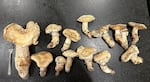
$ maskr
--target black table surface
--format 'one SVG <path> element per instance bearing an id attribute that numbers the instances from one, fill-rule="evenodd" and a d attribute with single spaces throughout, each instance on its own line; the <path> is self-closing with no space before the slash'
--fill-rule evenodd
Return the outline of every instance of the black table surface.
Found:
<path id="1" fill-rule="evenodd" d="M 149 47 L 150 41 L 150 31 L 149 29 L 150 23 L 148 11 L 147 0 L 0 0 L 0 57 L 0 82 L 57 82 L 150 82 L 150 45 Z M 18 23 L 24 27 L 30 19 L 36 22 L 40 25 L 41 33 L 39 40 L 39 44 L 36 46 L 31 46 L 30 49 L 31 54 L 37 52 L 44 50 L 49 51 L 53 54 L 54 58 L 57 56 L 63 54 L 60 50 L 64 42 L 65 38 L 62 34 L 61 30 L 60 44 L 54 49 L 49 49 L 45 47 L 51 39 L 51 36 L 44 33 L 44 30 L 48 24 L 53 23 L 62 25 L 63 29 L 67 28 L 71 28 L 76 29 L 80 33 L 82 38 L 79 42 L 71 44 L 71 49 L 75 50 L 81 45 L 87 46 L 91 46 L 97 48 L 97 52 L 103 50 L 108 50 L 112 53 L 112 57 L 108 65 L 116 71 L 116 75 L 111 75 L 103 73 L 100 69 L 98 65 L 94 62 L 93 64 L 95 71 L 89 72 L 86 68 L 83 61 L 82 61 L 77 58 L 74 59 L 73 65 L 70 73 L 66 73 L 63 71 L 60 75 L 56 77 L 54 68 L 56 63 L 49 64 L 48 71 L 46 77 L 42 78 L 39 75 L 39 69 L 34 62 L 31 63 L 30 70 L 30 76 L 28 80 L 24 80 L 20 79 L 15 68 L 14 63 L 14 53 L 13 56 L 13 60 L 12 75 L 10 76 L 7 75 L 8 61 L 8 50 L 11 46 L 11 44 L 3 39 L 2 35 L 4 27 L 8 24 L 12 22 Z M 139 32 L 140 36 L 140 40 L 137 44 L 138 48 L 139 46 L 140 53 L 139 55 L 144 58 L 144 63 L 139 65 L 135 65 L 130 62 L 126 63 L 121 63 L 120 58 L 121 54 L 125 51 L 118 43 L 114 48 L 110 49 L 104 41 L 100 38 L 96 38 L 90 39 L 82 33 L 81 28 L 81 23 L 76 22 L 77 18 L 84 14 L 91 14 L 95 16 L 96 20 L 89 24 L 89 29 L 92 30 L 104 25 L 109 24 L 126 23 L 130 21 L 134 21 L 138 22 L 143 23 L 149 28 L 147 29 Z M 130 45 L 131 43 L 131 33 L 128 38 Z M 129 28 L 130 33 L 132 28 Z M 110 31 L 111 36 L 113 31 Z"/>

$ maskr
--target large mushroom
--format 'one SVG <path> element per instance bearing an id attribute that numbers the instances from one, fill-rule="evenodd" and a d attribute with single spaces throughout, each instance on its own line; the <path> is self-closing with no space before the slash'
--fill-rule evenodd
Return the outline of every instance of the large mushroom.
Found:
<path id="1" fill-rule="evenodd" d="M 109 32 L 109 30 L 110 24 L 103 26 L 95 30 L 92 30 L 91 33 L 92 36 L 97 38 L 98 37 L 102 37 L 107 44 L 110 46 L 108 47 L 114 47 L 115 46 L 115 42 L 114 41 L 111 37 L 108 32 Z"/>
<path id="2" fill-rule="evenodd" d="M 62 30 L 62 27 L 60 25 L 54 24 L 50 24 L 46 27 L 45 32 L 47 34 L 51 34 L 52 36 L 52 40 L 51 41 L 47 46 L 47 48 L 52 48 L 56 47 L 59 43 L 59 33 L 58 32 Z"/>
<path id="3" fill-rule="evenodd" d="M 128 47 L 128 42 L 127 38 L 128 34 L 128 30 L 126 26 L 128 25 L 125 24 L 118 24 L 114 25 L 111 25 L 110 28 L 115 31 L 115 39 L 118 43 L 119 42 L 120 45 L 125 49 L 129 48 Z"/>
<path id="4" fill-rule="evenodd" d="M 40 51 L 40 52 L 33 54 L 32 53 L 31 59 L 36 62 L 37 65 L 40 69 L 40 76 L 43 77 L 46 75 L 47 68 L 50 63 L 52 63 L 53 59 L 53 57 L 51 53 L 46 51 Z"/>
<path id="5" fill-rule="evenodd" d="M 136 45 L 132 45 L 122 54 L 121 58 L 122 62 L 127 62 L 131 60 L 133 64 L 139 64 L 143 63 L 143 58 L 139 56 L 138 57 L 139 51 L 139 50 L 137 46 Z"/>
<path id="6" fill-rule="evenodd" d="M 89 30 L 88 29 L 88 22 L 91 22 L 95 20 L 95 17 L 92 15 L 84 15 L 80 16 L 77 20 L 78 22 L 82 22 L 82 29 L 83 33 L 89 37 L 90 39 L 91 37 L 91 35 Z"/>
<path id="7" fill-rule="evenodd" d="M 130 22 L 128 23 L 132 28 L 133 26 L 132 33 L 132 39 L 133 37 L 132 43 L 133 45 L 137 43 L 139 41 L 138 30 L 143 30 L 148 28 L 143 24 L 138 23 L 134 22 Z"/>
<path id="8" fill-rule="evenodd" d="M 15 66 L 18 72 L 19 76 L 23 79 L 27 79 L 29 75 L 30 58 L 29 46 L 33 44 L 36 45 L 38 44 L 37 38 L 38 40 L 40 33 L 40 29 L 38 24 L 32 21 L 29 21 L 26 26 L 26 29 L 25 29 L 21 26 L 15 23 L 12 23 L 6 26 L 3 31 L 3 35 L 4 39 L 15 44 L 16 46 L 15 62 Z"/>
<path id="9" fill-rule="evenodd" d="M 66 28 L 63 32 L 63 34 L 66 38 L 66 39 L 62 48 L 61 47 L 61 51 L 65 51 L 65 50 L 69 49 L 70 45 L 71 45 L 71 41 L 76 42 L 77 42 L 81 39 L 80 35 L 76 30 L 67 28 L 67 30 Z"/>
<path id="10" fill-rule="evenodd" d="M 115 73 L 115 71 L 108 67 L 107 63 L 108 63 L 111 57 L 111 55 L 109 51 L 105 50 L 102 51 L 97 53 L 94 57 L 94 61 L 99 64 L 100 67 L 102 71 L 106 73 L 113 74 Z"/>
<path id="11" fill-rule="evenodd" d="M 78 56 L 78 55 L 75 51 L 71 50 L 67 50 L 63 52 L 63 54 L 66 58 L 67 57 L 66 65 L 65 66 L 65 70 L 66 72 L 70 72 L 71 66 L 72 66 L 73 58 Z"/>
<path id="12" fill-rule="evenodd" d="M 93 64 L 92 59 L 93 61 L 93 56 L 96 51 L 96 48 L 92 47 L 88 47 L 80 46 L 81 47 L 77 48 L 77 52 L 79 56 L 79 59 L 84 60 L 88 70 L 90 71 L 94 71 Z"/>
<path id="13" fill-rule="evenodd" d="M 55 59 L 56 64 L 55 69 L 56 72 L 55 75 L 58 76 L 60 72 L 64 69 L 64 65 L 66 64 L 66 59 L 62 56 L 57 56 Z"/>

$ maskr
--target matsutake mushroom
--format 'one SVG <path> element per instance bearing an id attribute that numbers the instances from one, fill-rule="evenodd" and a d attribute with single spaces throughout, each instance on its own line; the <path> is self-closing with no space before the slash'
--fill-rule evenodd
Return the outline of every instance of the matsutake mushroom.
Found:
<path id="1" fill-rule="evenodd" d="M 137 43 L 139 41 L 138 30 L 143 30 L 148 28 L 143 24 L 138 23 L 134 22 L 130 22 L 128 23 L 132 28 L 133 26 L 132 33 L 132 39 L 133 37 L 132 43 L 133 45 Z"/>
<path id="2" fill-rule="evenodd" d="M 115 42 L 114 41 L 111 37 L 108 32 L 109 32 L 109 30 L 110 24 L 103 26 L 95 30 L 93 30 L 91 31 L 91 35 L 94 37 L 102 37 L 107 44 L 110 46 L 108 47 L 112 47 L 111 48 L 115 46 Z"/>
<path id="3" fill-rule="evenodd" d="M 69 49 L 70 45 L 71 45 L 71 41 L 76 42 L 77 42 L 81 39 L 80 35 L 76 30 L 67 28 L 67 30 L 66 28 L 63 32 L 63 34 L 66 38 L 66 39 L 62 48 L 61 47 L 61 51 L 65 51 L 65 50 Z"/>
<path id="4" fill-rule="evenodd" d="M 38 24 L 32 21 L 29 21 L 26 26 L 26 29 L 25 29 L 21 26 L 15 23 L 12 23 L 6 26 L 3 31 L 3 35 L 4 39 L 15 44 L 16 46 L 15 62 L 15 66 L 18 72 L 19 76 L 23 79 L 27 79 L 29 75 L 30 58 L 29 46 L 33 44 L 36 45 L 38 44 L 37 38 L 38 40 L 40 33 L 40 29 Z"/>
<path id="5" fill-rule="evenodd" d="M 53 57 L 51 53 L 46 51 L 40 51 L 40 52 L 33 54 L 32 53 L 31 59 L 36 62 L 37 65 L 40 69 L 40 76 L 43 77 L 46 75 L 47 68 L 50 63 L 52 63 L 53 59 Z"/>
<path id="6" fill-rule="evenodd" d="M 94 57 L 94 61 L 99 64 L 100 67 L 102 71 L 106 73 L 113 74 L 115 73 L 115 71 L 108 67 L 107 63 L 108 63 L 111 57 L 111 55 L 109 51 L 105 50 L 102 51 L 97 53 Z"/>
<path id="7" fill-rule="evenodd" d="M 91 22 L 95 20 L 95 17 L 92 15 L 84 15 L 80 16 L 77 20 L 78 22 L 82 22 L 82 29 L 83 33 L 89 37 L 90 39 L 91 37 L 91 35 L 89 30 L 88 29 L 88 22 Z"/>
<path id="8" fill-rule="evenodd" d="M 93 60 L 93 56 L 96 51 L 96 48 L 92 47 L 88 47 L 80 46 L 81 47 L 77 48 L 77 52 L 79 56 L 79 59 L 84 60 L 88 70 L 90 71 L 94 71 L 93 65 L 93 61 L 91 60 Z"/>
<path id="9" fill-rule="evenodd" d="M 51 41 L 47 46 L 47 48 L 52 48 L 56 47 L 59 43 L 59 33 L 58 32 L 62 30 L 62 27 L 60 25 L 54 24 L 49 24 L 46 28 L 45 30 L 46 34 L 51 34 L 52 36 L 52 40 Z"/>

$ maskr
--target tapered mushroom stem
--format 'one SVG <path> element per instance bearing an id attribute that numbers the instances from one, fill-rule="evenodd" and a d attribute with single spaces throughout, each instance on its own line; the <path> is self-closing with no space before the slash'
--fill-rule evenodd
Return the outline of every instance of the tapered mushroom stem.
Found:
<path id="1" fill-rule="evenodd" d="M 67 50 L 70 46 L 71 42 L 72 41 L 68 38 L 67 37 L 62 48 L 61 47 L 61 51 Z"/>
<path id="2" fill-rule="evenodd" d="M 15 62 L 15 66 L 18 72 L 19 76 L 23 79 L 28 79 L 29 75 L 29 71 L 30 61 L 29 48 L 28 46 L 24 47 L 18 46 L 16 44 L 16 49 Z"/>
<path id="3" fill-rule="evenodd" d="M 93 64 L 92 65 L 92 60 L 85 60 L 85 64 L 86 64 L 88 70 L 90 71 L 94 71 Z"/>
<path id="4" fill-rule="evenodd" d="M 114 41 L 110 36 L 108 33 L 104 33 L 102 36 L 105 41 L 110 47 L 114 47 L 115 46 L 115 42 Z"/>
<path id="5" fill-rule="evenodd" d="M 88 29 L 88 22 L 83 22 L 82 25 L 82 30 L 90 39 L 91 37 L 91 35 L 89 30 Z"/>
<path id="6" fill-rule="evenodd" d="M 133 28 L 132 31 L 132 37 L 133 39 L 132 44 L 135 44 L 139 41 L 138 30 L 137 28 Z"/>
<path id="7" fill-rule="evenodd" d="M 65 70 L 66 72 L 70 72 L 70 70 L 72 65 L 73 59 L 71 57 L 67 57 L 66 65 L 65 66 Z"/>
<path id="8" fill-rule="evenodd" d="M 60 65 L 56 65 L 55 70 L 56 71 L 55 76 L 57 76 L 61 73 L 59 72 L 62 71 L 64 67 L 64 65 L 58 64 Z"/>
<path id="9" fill-rule="evenodd" d="M 131 60 L 134 64 L 139 64 L 143 63 L 143 58 L 136 55 L 137 56 L 132 57 Z"/>
<path id="10" fill-rule="evenodd" d="M 129 48 L 128 47 L 128 43 L 127 36 L 124 34 L 122 34 L 122 40 L 121 38 L 122 41 L 121 46 L 125 49 Z"/>
<path id="11" fill-rule="evenodd" d="M 40 68 L 40 76 L 43 77 L 46 75 L 47 68 Z"/>
<path id="12" fill-rule="evenodd" d="M 47 45 L 47 48 L 52 48 L 57 47 L 55 46 L 59 44 L 59 33 L 57 32 L 52 32 L 51 35 L 52 33 L 52 38 L 51 42 Z"/>
<path id="13" fill-rule="evenodd" d="M 113 74 L 115 74 L 115 71 L 110 68 L 106 65 L 99 65 L 102 71 L 106 73 Z"/>

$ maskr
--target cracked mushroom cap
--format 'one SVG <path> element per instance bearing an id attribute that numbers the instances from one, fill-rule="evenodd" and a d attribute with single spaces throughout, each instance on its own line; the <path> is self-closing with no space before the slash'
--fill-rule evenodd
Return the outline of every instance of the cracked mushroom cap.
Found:
<path id="1" fill-rule="evenodd" d="M 66 57 L 71 57 L 72 58 L 78 56 L 78 55 L 75 51 L 71 50 L 67 50 L 63 52 L 63 55 Z"/>
<path id="2" fill-rule="evenodd" d="M 32 54 L 31 59 L 36 62 L 37 66 L 41 68 L 41 67 L 44 68 L 48 66 L 53 60 L 53 57 L 51 53 L 46 51 L 42 51 L 34 54 Z"/>
<path id="3" fill-rule="evenodd" d="M 70 28 L 66 29 L 63 31 L 63 33 L 65 37 L 70 39 L 71 40 L 75 42 L 79 41 L 81 39 L 80 35 L 76 30 L 72 29 L 68 29 Z"/>
<path id="4" fill-rule="evenodd" d="M 84 15 L 80 16 L 77 20 L 77 21 L 82 22 L 90 22 L 96 19 L 95 18 L 93 15 Z"/>
<path id="5" fill-rule="evenodd" d="M 128 25 L 124 24 L 115 24 L 117 25 L 112 25 L 109 27 L 113 30 L 121 30 L 126 29 L 126 26 Z"/>
<path id="6" fill-rule="evenodd" d="M 147 29 L 147 27 L 143 24 L 138 23 L 134 22 L 128 22 L 129 25 L 136 28 L 140 30 Z"/>
<path id="7" fill-rule="evenodd" d="M 60 25 L 54 24 L 50 24 L 46 27 L 45 32 L 47 34 L 53 32 L 58 32 L 62 30 L 62 27 Z"/>
<path id="8" fill-rule="evenodd" d="M 94 55 L 93 54 L 96 52 L 96 48 L 92 47 L 88 47 L 80 46 L 77 50 L 78 55 L 79 53 L 79 58 L 81 59 L 85 59 L 90 57 Z"/>
<path id="9" fill-rule="evenodd" d="M 106 50 L 104 50 L 100 52 L 94 56 L 94 60 L 96 63 L 105 64 L 110 60 L 111 56 L 110 52 Z"/>
<path id="10" fill-rule="evenodd" d="M 66 63 L 66 59 L 62 56 L 58 56 L 55 58 L 55 62 L 58 63 Z"/>

